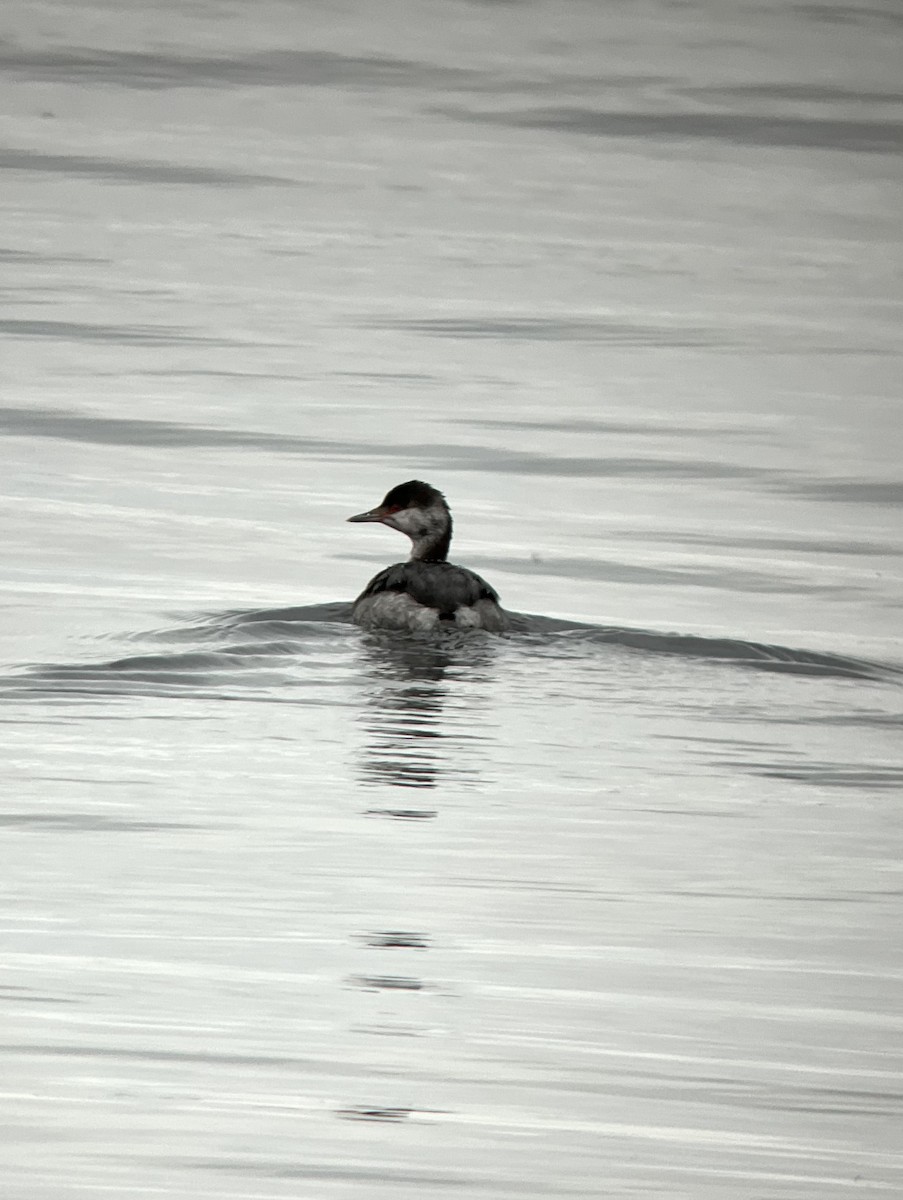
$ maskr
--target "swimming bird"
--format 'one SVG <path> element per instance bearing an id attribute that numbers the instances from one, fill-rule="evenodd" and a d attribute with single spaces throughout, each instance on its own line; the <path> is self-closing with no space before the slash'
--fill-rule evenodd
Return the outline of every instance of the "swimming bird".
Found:
<path id="1" fill-rule="evenodd" d="M 409 560 L 387 567 L 374 577 L 355 601 L 352 610 L 352 620 L 363 628 L 426 631 L 444 627 L 453 627 L 501 632 L 508 628 L 509 620 L 494 589 L 475 572 L 447 561 L 452 533 L 451 513 L 443 494 L 426 482 L 411 480 L 392 488 L 377 507 L 349 518 L 350 522 L 382 523 L 407 535 L 413 543 Z"/>

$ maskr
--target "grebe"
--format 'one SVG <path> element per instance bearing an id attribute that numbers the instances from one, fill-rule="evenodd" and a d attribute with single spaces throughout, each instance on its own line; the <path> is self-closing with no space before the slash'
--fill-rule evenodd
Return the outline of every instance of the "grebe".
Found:
<path id="1" fill-rule="evenodd" d="M 406 534 L 412 541 L 410 561 L 395 564 L 378 573 L 355 601 L 352 610 L 352 620 L 361 627 L 416 631 L 427 631 L 448 623 L 463 628 L 503 632 L 510 624 L 495 590 L 473 571 L 447 562 L 452 532 L 452 518 L 444 496 L 429 484 L 413 480 L 393 487 L 377 507 L 349 518 L 349 522 L 370 522 L 381 523 Z"/>

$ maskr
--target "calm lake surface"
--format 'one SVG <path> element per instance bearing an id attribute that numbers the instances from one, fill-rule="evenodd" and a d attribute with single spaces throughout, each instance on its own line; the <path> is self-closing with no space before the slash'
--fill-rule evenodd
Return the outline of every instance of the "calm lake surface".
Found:
<path id="1" fill-rule="evenodd" d="M 403 1197 L 829 1200 L 903 1194 L 900 927 L 903 755 L 900 187 L 902 18 L 898 4 L 668 3 L 118 3 L 26 4 L 8 14 L 0 47 L 3 531 L 0 640 L 2 1200 L 59 1200 L 73 1196 L 351 1200 Z M 388 529 L 343 523 L 410 477 L 442 487 L 456 515 L 453 557 L 484 574 L 522 619 L 515 634 L 422 641 L 366 635 L 348 623 L 349 600 L 408 544 Z"/>

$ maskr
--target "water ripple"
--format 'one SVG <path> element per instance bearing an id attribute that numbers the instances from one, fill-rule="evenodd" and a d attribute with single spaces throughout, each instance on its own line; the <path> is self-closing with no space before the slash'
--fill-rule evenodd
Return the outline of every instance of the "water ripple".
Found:
<path id="1" fill-rule="evenodd" d="M 93 178 L 140 184 L 199 185 L 236 187 L 267 185 L 296 185 L 297 181 L 283 177 L 210 167 L 138 160 L 67 154 L 50 154 L 37 151 L 0 147 L 0 170 L 61 174 L 74 177 Z"/>

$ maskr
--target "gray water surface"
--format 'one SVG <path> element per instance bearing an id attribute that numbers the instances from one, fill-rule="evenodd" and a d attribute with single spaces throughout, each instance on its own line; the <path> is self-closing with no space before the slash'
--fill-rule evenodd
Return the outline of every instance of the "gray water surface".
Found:
<path id="1" fill-rule="evenodd" d="M 901 653 L 900 282 L 901 17 L 895 4 L 364 3 L 287 5 L 36 3 L 12 15 L 0 47 L 4 124 L 0 205 L 2 537 L 0 649 L 2 1200 L 61 1200 L 72 1195 L 201 1198 L 646 1197 L 664 1200 L 829 1200 L 901 1194 Z M 453 557 L 485 575 L 518 617 L 512 634 L 422 640 L 365 635 L 348 623 L 349 603 L 373 573 L 405 552 L 396 533 L 343 523 L 406 478 L 425 478 L 447 493 L 457 519 Z"/>

